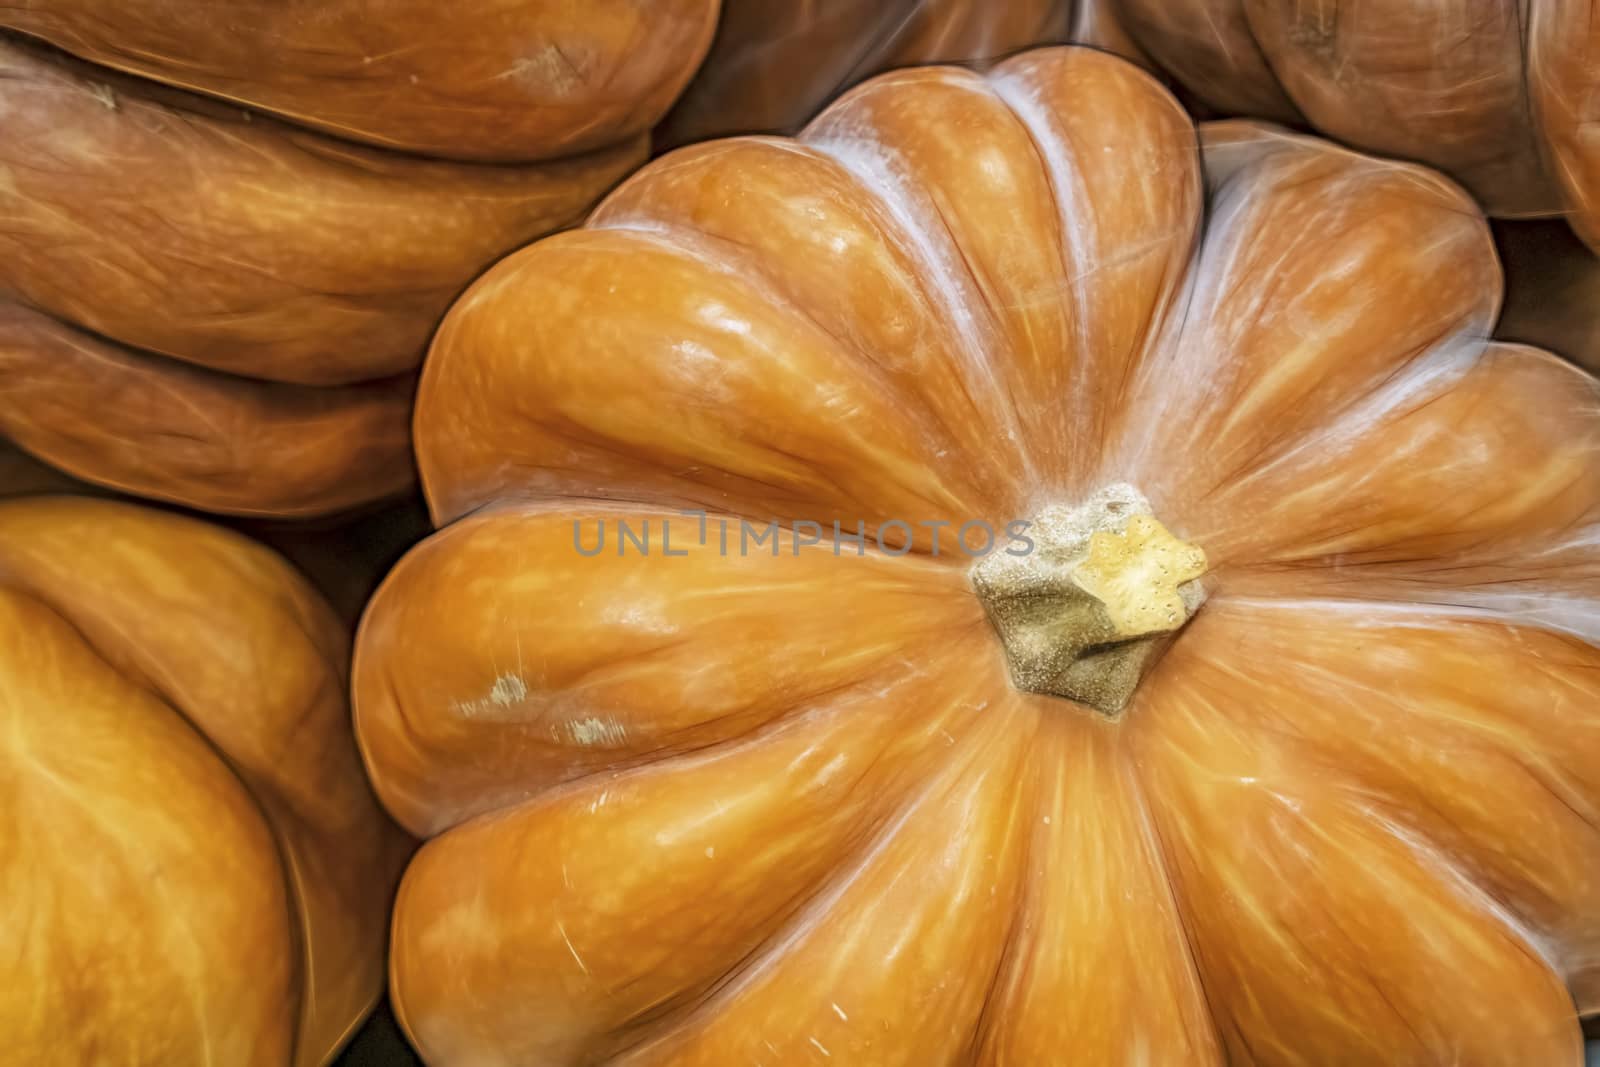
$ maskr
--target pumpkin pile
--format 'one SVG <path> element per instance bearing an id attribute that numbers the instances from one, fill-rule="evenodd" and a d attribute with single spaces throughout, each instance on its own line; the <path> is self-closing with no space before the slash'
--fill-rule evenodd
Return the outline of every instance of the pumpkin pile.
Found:
<path id="1" fill-rule="evenodd" d="M 464 19 L 430 3 L 285 5 L 275 0 L 193 6 L 160 0 L 48 2 L 14 4 L 0 11 L 0 26 L 33 36 L 0 38 L 0 216 L 0 435 L 85 480 L 202 510 L 272 517 L 318 516 L 397 495 L 413 482 L 407 428 L 415 371 L 439 316 L 465 285 L 500 254 L 578 219 L 599 195 L 644 158 L 646 133 L 693 71 L 714 27 L 710 0 L 652 4 L 647 12 L 621 0 L 562 6 L 519 0 Z M 644 63 L 631 58 L 644 38 L 660 41 Z"/>
<path id="2" fill-rule="evenodd" d="M 1307 3 L 1272 0 L 599 0 L 441 4 L 25 0 L 0 18 L 0 531 L 0 791 L 8 833 L 0 847 L 0 1014 L 15 1063 L 641 1067 L 1010 1065 L 1582 1067 L 1600 985 L 1600 382 L 1561 354 L 1596 322 L 1591 109 L 1600 44 L 1587 0 Z M 389 1038 L 361 1023 L 385 992 Z"/>

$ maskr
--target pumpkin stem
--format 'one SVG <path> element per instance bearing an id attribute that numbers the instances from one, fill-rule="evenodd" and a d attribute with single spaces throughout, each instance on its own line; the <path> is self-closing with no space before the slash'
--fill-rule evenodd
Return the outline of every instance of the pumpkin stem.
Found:
<path id="1" fill-rule="evenodd" d="M 1208 568 L 1204 551 L 1175 537 L 1152 514 L 1146 498 L 1134 487 L 1121 483 L 1107 486 L 1076 507 L 1052 506 L 1040 512 L 1026 532 L 1034 547 L 1027 553 L 997 552 L 976 563 L 970 576 L 1006 651 L 1012 681 L 1019 689 L 1076 700 L 1114 718 L 1126 705 L 1141 678 L 1179 629 L 1196 613 L 1206 594 L 1200 580 Z"/>

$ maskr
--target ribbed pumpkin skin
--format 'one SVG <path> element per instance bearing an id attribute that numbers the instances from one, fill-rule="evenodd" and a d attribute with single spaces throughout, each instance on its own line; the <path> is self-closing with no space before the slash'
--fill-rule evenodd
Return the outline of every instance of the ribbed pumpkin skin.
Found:
<path id="1" fill-rule="evenodd" d="M 363 776 L 348 724 L 344 628 L 288 564 L 240 536 L 200 522 L 128 504 L 68 497 L 0 501 L 0 761 L 1 905 L 9 918 L 0 930 L 0 1010 L 8 1064 L 83 1063 L 177 1067 L 211 1064 L 311 1067 L 326 1062 L 382 992 L 387 902 L 410 845 L 378 807 Z"/>
<path id="2" fill-rule="evenodd" d="M 402 561 L 373 600 L 358 638 L 353 687 L 359 738 L 380 798 L 425 844 L 405 876 L 395 913 L 391 989 L 405 1025 L 430 1064 L 1053 1064 L 1368 1064 L 1578 1064 L 1577 1007 L 1600 1007 L 1600 652 L 1594 647 L 1600 426 L 1594 381 L 1541 351 L 1488 344 L 1500 279 L 1485 219 L 1440 176 L 1246 123 L 1195 128 L 1154 80 L 1101 52 L 1052 48 L 1015 57 L 984 75 L 937 67 L 884 75 L 851 92 L 793 140 L 753 137 L 689 147 L 644 168 L 577 229 L 518 252 L 481 279 L 447 316 L 424 371 L 415 430 L 424 485 L 441 530 Z M 1142 489 L 1160 520 L 1208 555 L 1212 594 L 1114 720 L 1068 700 L 1019 692 L 959 553 L 934 553 L 925 526 L 909 555 L 799 542 L 798 520 L 881 532 L 893 521 L 1005 524 L 1121 481 Z M 652 524 L 652 553 L 583 555 L 600 518 Z M 785 523 L 776 554 L 718 546 L 719 516 Z"/>
<path id="3" fill-rule="evenodd" d="M 428 160 L 352 145 L 147 82 L 124 78 L 37 48 L 0 40 L 0 108 L 8 132 L 0 147 L 0 434 L 82 478 L 129 492 L 210 511 L 283 517 L 325 514 L 397 494 L 413 481 L 408 432 L 414 373 L 440 316 L 467 284 L 499 255 L 577 219 L 645 154 L 641 138 L 581 158 L 525 167 L 485 167 Z"/>
<path id="4" fill-rule="evenodd" d="M 21 0 L 0 8 L 0 25 L 38 37 L 94 63 L 227 100 L 350 140 L 443 158 L 495 162 L 525 162 L 571 155 L 626 141 L 648 131 L 678 95 L 704 55 L 715 27 L 719 0 L 477 0 L 471 3 L 403 0 Z"/>
<path id="5" fill-rule="evenodd" d="M 1362 148 L 1428 163 L 1461 180 L 1494 214 L 1512 217 L 1572 211 L 1575 224 L 1592 244 L 1600 239 L 1600 143 L 1580 132 L 1600 119 L 1600 21 L 1590 0 L 1110 0 L 1123 27 L 1163 68 L 1200 100 L 1219 112 L 1307 122 L 1324 133 Z"/>

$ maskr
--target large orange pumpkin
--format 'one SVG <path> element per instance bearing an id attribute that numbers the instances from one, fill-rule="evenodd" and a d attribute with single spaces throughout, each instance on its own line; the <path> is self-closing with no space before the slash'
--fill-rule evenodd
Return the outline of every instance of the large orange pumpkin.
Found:
<path id="1" fill-rule="evenodd" d="M 1600 1007 L 1600 567 L 1600 424 L 1594 380 L 1539 350 L 1487 345 L 1501 284 L 1486 222 L 1462 192 L 1437 175 L 1247 123 L 1208 127 L 1203 161 L 1190 120 L 1153 79 L 1098 51 L 1026 52 L 982 76 L 942 67 L 888 74 L 855 89 L 794 139 L 737 139 L 682 149 L 631 177 L 581 229 L 547 239 L 497 265 L 447 315 L 424 371 L 415 432 L 424 485 L 441 530 L 406 557 L 375 596 L 358 639 L 354 684 L 358 736 L 381 800 L 425 844 L 404 877 L 393 924 L 392 992 L 406 1028 L 431 1064 L 1379 1064 L 1576 1064 L 1580 1011 Z"/>
<path id="2" fill-rule="evenodd" d="M 0 502 L 0 804 L 5 830 L 0 852 L 0 956 L 0 1021 L 6 1033 L 3 1061 L 16 1064 L 245 1065 L 312 1067 L 327 1061 L 382 990 L 387 901 L 410 845 L 379 809 L 364 778 L 347 720 L 345 628 L 283 561 L 235 533 L 135 505 L 63 496 Z"/>
<path id="3" fill-rule="evenodd" d="M 1600 118 L 1600 10 L 1589 0 L 1258 0 L 1110 0 L 1124 29 L 1189 91 L 1215 110 L 1303 122 L 1356 146 L 1437 165 L 1463 182 L 1495 213 L 1513 216 L 1570 212 L 1579 231 L 1600 248 L 1600 143 L 1587 133 Z"/>

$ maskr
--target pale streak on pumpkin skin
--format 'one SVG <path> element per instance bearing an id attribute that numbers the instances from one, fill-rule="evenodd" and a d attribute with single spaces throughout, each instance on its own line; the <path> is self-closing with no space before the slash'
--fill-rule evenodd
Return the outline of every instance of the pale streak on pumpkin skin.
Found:
<path id="1" fill-rule="evenodd" d="M 1134 389 L 1123 443 L 1109 451 L 1106 470 L 1144 489 L 1161 515 L 1168 511 L 1190 514 L 1217 490 L 1356 404 L 1420 357 L 1456 337 L 1481 338 L 1491 330 L 1499 302 L 1499 272 L 1486 222 L 1460 190 L 1421 168 L 1370 160 L 1309 139 L 1274 134 L 1247 123 L 1217 123 L 1205 128 L 1206 155 L 1222 164 L 1205 246 L 1198 263 L 1185 327 L 1160 359 L 1147 362 Z M 1234 355 L 1239 349 L 1272 352 L 1272 360 L 1242 361 Z M 1176 454 L 1187 457 L 1181 465 L 1165 461 Z"/>
<path id="2" fill-rule="evenodd" d="M 1088 1063 L 1197 1063 L 1257 1060 L 1382 1063 L 1384 1048 L 1414 1049 L 1419 1060 L 1499 1067 L 1528 1049 L 1554 1063 L 1578 1062 L 1572 994 L 1592 998 L 1581 936 L 1595 921 L 1582 828 L 1567 816 L 1532 836 L 1565 853 L 1499 847 L 1516 814 L 1492 810 L 1496 787 L 1550 809 L 1517 762 L 1591 726 L 1593 701 L 1575 700 L 1591 648 L 1517 625 L 1579 614 L 1600 570 L 1594 515 L 1550 488 L 1590 464 L 1591 404 L 1541 357 L 1481 345 L 1498 303 L 1498 277 L 1483 220 L 1455 187 L 1417 168 L 1386 164 L 1244 123 L 1209 129 L 1206 162 L 1221 205 L 1192 267 L 1179 213 L 1094 223 L 1122 252 L 1152 244 L 1153 261 L 1093 300 L 1125 299 L 1130 327 L 1093 353 L 1131 410 L 1106 422 L 1109 445 L 1091 484 L 1125 479 L 1150 492 L 1160 522 L 1218 558 L 1217 592 L 1144 683 L 1119 726 L 1065 702 L 1013 692 L 995 636 L 980 625 L 900 638 L 904 655 L 857 685 L 817 697 L 703 752 L 601 766 L 575 780 L 548 771 L 597 758 L 576 740 L 522 783 L 527 797 L 436 835 L 407 878 L 396 919 L 395 1001 L 413 1038 L 439 1060 L 603 1062 L 628 1048 L 644 1063 L 745 1054 L 821 1058 L 842 1039 L 854 1063 L 900 1063 L 894 1046 L 865 1044 L 874 1025 L 905 1033 L 924 1062 L 1032 1063 L 1059 1053 L 1052 1026 L 1074 1005 L 1073 1055 Z M 548 438 L 550 385 L 604 351 L 563 332 L 520 348 L 525 308 L 587 268 L 598 307 L 619 261 L 600 252 L 541 262 L 535 251 L 490 274 L 441 334 L 421 397 L 419 448 L 438 512 L 491 503 L 470 522 L 514 536 L 525 506 L 590 513 L 611 506 L 558 494 L 678 503 L 718 486 L 733 511 L 762 501 L 729 475 L 813 404 L 805 390 L 768 413 L 743 411 L 727 471 L 677 457 L 691 396 L 666 402 L 656 382 L 606 380 L 589 401 L 635 412 L 645 427 L 621 423 L 632 458 L 614 464 L 614 440 Z M 972 1010 L 965 993 L 903 977 L 878 986 L 854 973 L 848 1004 L 830 979 L 861 937 L 851 877 L 872 869 L 870 840 L 909 852 L 950 846 L 942 820 L 914 818 L 916 796 L 968 758 L 1009 764 L 1013 735 L 1023 747 L 1016 785 L 1033 832 L 1014 849 L 1011 807 L 982 791 L 980 836 L 998 856 L 987 874 L 1012 916 L 985 1005 L 961 1044 L 914 1044 Z M 1264 529 L 1243 502 L 1289 465 L 1335 487 L 1353 445 L 1392 454 L 1431 417 L 1474 458 L 1449 478 L 1534 463 L 1530 491 L 1477 512 L 1372 500 L 1383 527 L 1352 557 L 1315 491 L 1290 499 Z M 840 103 L 844 115 L 868 98 L 896 121 L 819 124 L 850 134 L 809 143 L 846 168 L 899 228 L 929 224 L 918 204 L 962 182 L 968 158 L 924 164 L 934 189 L 912 189 L 889 161 L 968 75 L 936 71 L 893 76 L 901 102 L 870 88 Z M 1420 716 L 1441 702 L 1451 717 L 1426 725 L 1443 765 L 1379 732 L 1341 738 L 1331 706 L 1303 710 L 1332 760 L 1312 759 L 1282 738 L 1293 710 L 1250 698 L 1285 686 L 1300 700 L 1325 683 L 1301 661 L 1322 663 Z M 841 665 L 816 653 L 829 624 L 844 638 L 872 614 L 857 576 L 880 563 L 963 617 L 975 600 L 955 569 L 918 557 L 858 562 L 805 582 L 817 618 L 800 625 L 770 596 L 773 624 L 800 627 L 792 664 Z M 374 677 L 402 678 L 403 643 L 375 637 L 397 617 L 488 619 L 418 579 L 480 566 L 444 532 L 408 597 L 375 606 L 361 656 Z M 1103 76 L 1157 117 L 1174 114 L 1162 91 L 1101 55 L 1061 51 L 1015 60 L 1034 82 L 1025 94 L 1004 69 L 991 77 L 1014 108 L 1073 97 L 1050 90 Z M 940 237 L 902 243 L 931 292 L 965 299 L 998 270 L 994 233 L 968 246 Z M 1240 661 L 1226 616 L 1237 589 L 1311 621 L 1299 654 Z M 424 722 L 449 723 L 448 704 L 483 698 L 504 674 L 508 648 L 472 659 L 487 622 L 462 627 L 463 688 L 418 700 L 423 687 L 403 679 L 393 695 Z M 1369 645 L 1341 643 L 1346 621 L 1392 623 L 1387 640 L 1479 626 L 1467 653 L 1419 638 L 1408 688 L 1371 674 Z M 367 747 L 380 790 L 433 770 L 448 783 L 493 734 L 463 746 Z M 915 462 L 845 469 L 851 491 L 803 498 L 819 521 L 874 477 L 880 499 L 903 500 L 929 469 L 966 485 L 972 467 Z M 835 276 L 827 256 L 784 263 L 758 247 L 747 261 L 771 264 L 751 292 L 786 297 L 778 322 Z M 1425 801 L 1471 768 L 1482 791 L 1453 799 L 1463 824 L 1375 817 L 1378 787 Z M 1557 412 L 1543 448 L 1490 432 L 1473 391 L 1494 386 L 1520 407 Z M 785 151 L 766 143 L 694 149 L 682 177 L 716 198 L 718 167 L 783 166 Z M 658 680 L 676 717 L 697 661 L 750 632 L 754 618 L 703 631 Z M 718 573 L 672 577 L 673 560 L 647 561 L 674 596 L 644 598 L 655 626 L 738 570 L 717 558 Z M 650 190 L 670 187 L 671 156 L 619 191 L 611 221 L 648 230 Z M 1058 152 L 1037 108 L 1024 123 L 1057 198 L 1089 183 L 1060 169 L 1084 151 Z M 951 919 L 925 940 L 949 974 L 994 959 Z M 795 335 L 808 369 L 863 377 L 861 353 L 809 344 L 817 318 L 802 316 Z M 1308 235 L 1290 207 L 1307 188 L 1366 216 L 1342 239 L 1328 209 Z M 647 344 L 680 337 L 686 313 L 628 294 Z M 1167 118 L 1100 129 L 1102 146 L 1133 155 L 1171 133 Z M 977 326 L 948 342 L 970 375 L 1010 353 L 960 347 L 1005 331 Z M 672 198 L 671 239 L 730 214 Z M 560 604 L 515 609 L 561 612 L 630 579 L 621 566 Z M 481 571 L 487 581 L 552 565 L 506 552 Z M 1336 500 L 1400 473 L 1373 461 L 1333 494 Z M 849 305 L 830 310 L 828 336 L 868 337 Z M 1477 613 L 1437 605 L 1469 596 L 1509 609 L 1492 627 Z M 918 924 L 962 884 L 952 877 L 905 915 Z M 1568 795 L 1592 788 L 1592 770 L 1552 762 Z M 547 470 L 580 454 L 602 474 L 550 481 Z M 766 974 L 784 974 L 792 996 L 760 1010 Z M 651 663 L 601 643 L 610 672 Z M 818 768 L 827 753 L 858 780 L 845 787 Z M 950 1018 L 920 1013 L 920 995 L 940 996 Z M 1536 677 L 1516 651 L 1523 643 L 1543 649 Z M 1190 318 L 1137 324 L 1177 302 Z M 719 281 L 682 307 L 726 301 Z M 975 304 L 955 312 L 975 325 L 996 309 Z M 1578 580 L 1568 602 L 1549 599 L 1561 578 Z M 1234 506 L 1208 504 L 1239 478 Z M 1421 402 L 1466 382 L 1462 398 Z M 592 249 L 629 236 L 601 229 Z M 545 706 L 566 694 L 528 689 Z M 379 687 L 357 683 L 358 708 Z M 892 423 L 896 446 L 918 438 Z"/>
<path id="3" fill-rule="evenodd" d="M 386 898 L 411 847 L 381 813 L 366 783 L 348 727 L 344 663 L 347 645 L 342 625 L 308 585 L 275 555 L 238 535 L 178 516 L 107 501 L 44 497 L 0 503 L 0 586 L 59 619 L 86 656 L 97 657 L 109 675 L 100 692 L 146 704 L 150 716 L 189 732 L 209 755 L 196 770 L 199 790 L 218 773 L 229 775 L 233 793 L 270 832 L 273 886 L 288 888 L 287 912 L 270 921 L 282 930 L 272 953 L 295 962 L 285 1019 L 297 1067 L 318 1065 L 364 1015 L 381 990 Z M 188 787 L 165 779 L 179 770 L 153 740 L 144 759 L 121 750 L 87 779 L 88 788 L 126 797 L 127 834 L 135 833 L 139 806 Z M 230 851 L 238 844 L 232 823 L 207 825 L 211 807 L 174 798 L 168 814 L 203 821 L 187 830 L 202 847 Z M 121 920 L 110 904 L 73 913 L 103 936 Z M 229 1007 L 206 1004 L 204 1026 L 227 1029 Z M 230 932 L 230 943 L 254 942 L 269 935 L 245 924 Z M 175 896 L 164 914 L 181 923 L 189 909 Z M 252 969 L 224 949 L 225 959 L 204 966 Z M 156 788 L 142 777 L 152 765 L 163 768 L 163 784 Z M 63 718 L 70 719 L 70 701 L 57 695 Z M 99 942 L 96 959 L 118 959 Z M 247 896 L 263 892 L 252 884 L 236 889 Z M 215 1062 L 232 1062 L 221 1050 Z"/>

